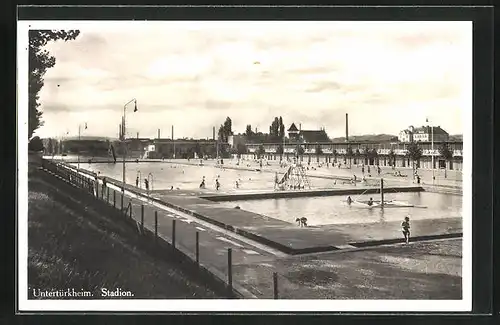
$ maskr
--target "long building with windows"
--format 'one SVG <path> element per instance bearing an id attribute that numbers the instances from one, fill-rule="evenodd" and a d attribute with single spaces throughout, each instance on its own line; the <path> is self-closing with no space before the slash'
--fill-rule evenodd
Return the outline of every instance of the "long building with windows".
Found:
<path id="1" fill-rule="evenodd" d="M 287 140 L 283 143 L 275 143 L 247 144 L 247 153 L 239 156 L 248 159 L 253 159 L 262 158 L 271 160 L 290 159 L 297 156 L 297 152 L 301 153 L 298 158 L 302 161 L 311 161 L 335 163 L 351 160 L 352 164 L 378 165 L 382 166 L 411 167 L 411 160 L 407 155 L 407 143 L 395 142 L 380 143 L 372 142 L 345 142 L 339 143 L 329 142 L 301 143 Z M 447 142 L 436 142 L 421 141 L 417 143 L 418 147 L 422 149 L 422 156 L 417 162 L 418 167 L 424 169 L 432 169 L 432 156 L 434 156 L 434 168 L 445 168 L 449 170 L 462 170 L 463 154 L 463 142 L 459 141 Z M 440 147 L 446 143 L 453 157 L 447 160 L 440 153 Z M 283 147 L 283 154 L 281 154 L 281 147 Z"/>

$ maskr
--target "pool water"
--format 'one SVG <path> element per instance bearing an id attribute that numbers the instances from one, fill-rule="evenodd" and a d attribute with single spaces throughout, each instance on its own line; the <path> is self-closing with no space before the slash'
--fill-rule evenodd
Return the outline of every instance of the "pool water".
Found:
<path id="1" fill-rule="evenodd" d="M 148 177 L 149 172 L 153 175 L 153 190 L 169 189 L 173 186 L 182 190 L 198 190 L 203 177 L 205 177 L 206 188 L 210 190 L 215 190 L 215 181 L 218 177 L 221 185 L 220 191 L 228 193 L 261 190 L 274 190 L 274 173 L 264 172 L 217 168 L 213 165 L 198 166 L 165 162 L 142 162 L 140 163 L 126 163 L 126 182 L 131 185 L 135 185 L 136 177 L 140 175 L 141 181 L 140 186 L 144 188 L 143 180 Z M 122 164 L 106 163 L 80 163 L 80 168 L 95 172 L 100 172 L 100 175 L 109 177 L 121 181 L 122 179 Z M 344 185 L 331 179 L 319 178 L 309 178 L 311 189 L 351 187 L 348 184 Z M 280 169 L 279 178 L 287 170 L 285 168 Z M 238 181 L 238 189 L 236 186 L 236 181 Z M 71 164 L 75 166 L 78 164 Z"/>
<path id="2" fill-rule="evenodd" d="M 295 223 L 295 218 L 306 217 L 309 225 L 348 224 L 399 221 L 409 214 L 412 220 L 449 218 L 462 217 L 462 196 L 436 193 L 421 192 L 419 193 L 396 193 L 386 194 L 385 200 L 393 200 L 404 201 L 416 206 L 425 206 L 426 208 L 417 207 L 375 208 L 370 209 L 346 204 L 345 197 L 338 196 L 276 199 L 252 200 L 225 202 L 218 203 L 224 206 L 231 207 L 240 206 L 241 209 L 275 218 L 291 223 Z M 353 198 L 360 200 L 368 200 L 371 196 L 375 200 L 381 199 L 373 195 L 361 195 Z"/>

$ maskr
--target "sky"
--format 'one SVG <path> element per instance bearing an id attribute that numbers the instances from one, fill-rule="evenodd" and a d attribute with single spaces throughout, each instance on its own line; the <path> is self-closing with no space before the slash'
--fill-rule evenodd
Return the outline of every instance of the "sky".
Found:
<path id="1" fill-rule="evenodd" d="M 304 129 L 318 129 L 323 127 L 331 138 L 345 136 L 345 114 L 349 113 L 349 135 L 388 133 L 395 134 L 411 125 L 423 126 L 427 117 L 433 125 L 439 125 L 451 134 L 461 134 L 463 130 L 463 112 L 472 110 L 472 22 L 334 22 L 169 22 L 121 26 L 89 24 L 79 27 L 81 33 L 75 41 L 51 43 L 46 47 L 56 59 L 56 65 L 47 71 L 40 98 L 44 124 L 35 134 L 41 137 L 57 137 L 69 132 L 73 136 L 78 134 L 78 125 L 86 122 L 88 127 L 81 135 L 117 137 L 124 104 L 133 98 L 137 99 L 138 112 L 133 113 L 133 105 L 127 106 L 127 136 L 156 137 L 159 128 L 163 137 L 171 137 L 171 126 L 175 126 L 175 138 L 212 138 L 212 127 L 221 125 L 227 116 L 231 117 L 234 133 L 243 133 L 247 124 L 266 133 L 275 116 L 282 116 L 287 129 L 292 122 Z M 75 28 L 69 23 L 67 29 Z"/>

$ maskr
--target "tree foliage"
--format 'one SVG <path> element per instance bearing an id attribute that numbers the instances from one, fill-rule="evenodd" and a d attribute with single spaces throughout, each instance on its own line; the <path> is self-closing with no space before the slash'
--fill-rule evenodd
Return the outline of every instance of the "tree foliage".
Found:
<path id="1" fill-rule="evenodd" d="M 279 120 L 279 136 L 282 140 L 285 136 L 285 125 L 284 125 L 282 117 L 280 115 Z"/>
<path id="2" fill-rule="evenodd" d="M 349 144 L 346 150 L 346 156 L 350 158 L 351 156 L 352 158 L 354 153 L 352 148 Z M 360 151 L 358 150 L 357 150 L 358 152 Z"/>
<path id="3" fill-rule="evenodd" d="M 323 152 L 322 148 L 320 144 L 317 144 L 315 148 L 315 152 L 318 156 L 319 155 L 323 154 Z"/>
<path id="4" fill-rule="evenodd" d="M 54 154 L 54 142 L 53 144 L 54 140 L 52 138 L 48 138 L 47 141 L 47 153 L 50 154 Z"/>
<path id="5" fill-rule="evenodd" d="M 422 148 L 420 148 L 416 142 L 410 142 L 407 147 L 407 151 L 406 155 L 415 163 L 417 161 L 422 157 Z"/>
<path id="6" fill-rule="evenodd" d="M 246 154 L 247 152 L 247 147 L 246 145 L 242 143 L 238 143 L 236 149 L 237 149 L 237 153 L 240 154 Z"/>
<path id="7" fill-rule="evenodd" d="M 39 136 L 34 136 L 30 141 L 28 145 L 28 150 L 31 151 L 38 152 L 44 150 L 44 146 L 42 141 Z"/>
<path id="8" fill-rule="evenodd" d="M 283 139 L 285 130 L 285 126 L 284 126 L 282 117 L 281 116 L 279 117 L 275 117 L 269 128 L 269 134 L 271 138 L 279 139 Z"/>
<path id="9" fill-rule="evenodd" d="M 276 154 L 280 154 L 280 155 L 284 153 L 284 149 L 282 144 L 280 144 L 282 143 L 278 144 L 276 151 Z"/>
<path id="10" fill-rule="evenodd" d="M 263 144 L 259 145 L 257 152 L 257 155 L 259 159 L 262 155 L 266 154 L 265 153 L 265 149 L 263 145 L 261 145 Z"/>
<path id="11" fill-rule="evenodd" d="M 232 121 L 230 117 L 227 117 L 223 124 L 220 125 L 218 132 L 218 138 L 221 142 L 226 143 L 228 142 L 228 137 L 231 135 L 233 135 L 232 126 Z"/>
<path id="12" fill-rule="evenodd" d="M 43 125 L 42 116 L 42 112 L 38 109 L 40 105 L 39 100 L 39 92 L 44 84 L 44 76 L 47 70 L 55 66 L 56 60 L 44 47 L 50 42 L 60 40 L 67 41 L 76 39 L 80 32 L 79 30 L 29 30 L 29 83 L 28 116 L 29 120 L 28 125 L 28 140 L 32 137 L 34 131 L 38 128 Z"/>
<path id="13" fill-rule="evenodd" d="M 453 153 L 447 143 L 442 143 L 438 150 L 441 157 L 448 161 L 448 160 L 452 159 L 453 155 Z"/>
<path id="14" fill-rule="evenodd" d="M 246 127 L 245 135 L 248 137 L 250 137 L 254 135 L 254 133 L 252 129 L 252 127 L 249 123 Z"/>
<path id="15" fill-rule="evenodd" d="M 396 154 L 395 153 L 393 149 L 390 149 L 389 153 L 388 151 L 389 164 L 392 165 L 395 163 Z"/>

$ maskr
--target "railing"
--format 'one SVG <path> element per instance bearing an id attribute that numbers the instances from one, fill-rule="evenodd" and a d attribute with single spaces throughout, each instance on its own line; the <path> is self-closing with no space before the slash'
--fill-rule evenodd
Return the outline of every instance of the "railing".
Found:
<path id="1" fill-rule="evenodd" d="M 227 275 L 221 274 L 219 270 L 214 270 L 208 263 L 204 264 L 203 258 L 200 254 L 200 246 L 204 246 L 200 241 L 200 231 L 194 231 L 190 234 L 195 238 L 194 254 L 189 248 L 179 246 L 176 239 L 176 219 L 169 220 L 166 212 L 157 210 L 151 205 L 146 204 L 138 198 L 133 198 L 119 189 L 121 182 L 109 180 L 108 186 L 98 189 L 99 181 L 89 172 L 78 172 L 75 168 L 46 160 L 42 160 L 42 168 L 65 181 L 71 185 L 82 189 L 97 200 L 101 201 L 118 210 L 126 218 L 122 219 L 133 227 L 144 240 L 152 242 L 154 249 L 162 249 L 171 251 L 179 262 L 185 265 L 187 264 L 197 269 L 200 276 L 211 280 L 213 284 L 231 298 L 248 295 L 248 293 L 242 294 L 235 290 L 232 278 L 232 249 L 227 250 L 228 264 L 224 267 Z M 159 229 L 160 222 L 164 223 L 162 229 L 171 228 L 170 236 L 164 233 L 160 234 Z M 114 185 L 116 189 L 110 188 L 109 184 Z M 147 177 L 152 177 L 151 172 Z M 161 214 L 161 218 L 157 217 Z"/>

